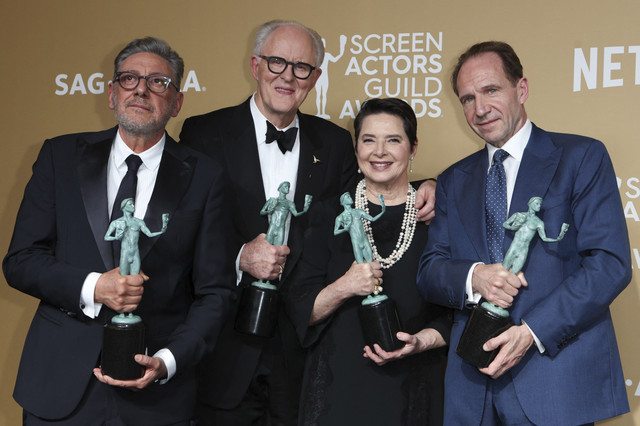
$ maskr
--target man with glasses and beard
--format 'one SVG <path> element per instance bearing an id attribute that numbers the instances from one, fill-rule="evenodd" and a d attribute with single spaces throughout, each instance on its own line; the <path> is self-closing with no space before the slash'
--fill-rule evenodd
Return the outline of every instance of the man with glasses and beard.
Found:
<path id="1" fill-rule="evenodd" d="M 25 342 L 14 395 L 24 410 L 25 425 L 59 424 L 64 425 L 191 425 L 195 420 L 196 376 L 195 367 L 205 352 L 213 348 L 232 301 L 233 259 L 226 248 L 229 222 L 224 170 L 209 158 L 175 142 L 165 131 L 166 122 L 179 113 L 184 98 L 179 89 L 184 67 L 181 57 L 163 41 L 149 37 L 132 41 L 116 56 L 114 80 L 109 83 L 109 107 L 114 110 L 118 126 L 105 131 L 61 136 L 45 142 L 36 161 L 17 218 L 14 234 L 2 267 L 9 285 L 41 300 Z M 100 358 L 104 324 L 119 312 L 135 312 L 146 322 L 147 354 L 135 354 L 135 361 L 145 368 L 144 376 L 136 380 L 117 380 L 102 373 Z M 110 221 L 122 215 L 120 197 L 136 199 L 133 215 L 153 229 L 161 229 L 164 212 L 172 217 L 163 235 L 140 239 L 141 273 L 120 276 L 118 254 L 104 238 Z"/>

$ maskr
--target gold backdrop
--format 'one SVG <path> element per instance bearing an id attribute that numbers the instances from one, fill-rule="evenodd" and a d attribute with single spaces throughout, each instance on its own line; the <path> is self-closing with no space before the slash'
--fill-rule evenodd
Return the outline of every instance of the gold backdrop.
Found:
<path id="1" fill-rule="evenodd" d="M 0 211 L 0 251 L 4 254 L 9 243 L 18 205 L 42 140 L 59 134 L 105 129 L 115 124 L 112 113 L 107 107 L 106 85 L 111 75 L 113 57 L 132 38 L 151 35 L 166 39 L 186 60 L 185 101 L 181 114 L 169 123 L 168 131 L 176 139 L 185 117 L 242 102 L 255 88 L 248 67 L 254 33 L 261 23 L 278 18 L 299 20 L 325 36 L 328 55 L 323 79 L 301 108 L 309 114 L 323 114 L 350 131 L 359 103 L 369 97 L 398 96 L 412 103 L 419 117 L 419 150 L 412 175 L 416 178 L 437 176 L 446 166 L 483 146 L 467 126 L 448 82 L 454 59 L 468 46 L 479 41 L 494 39 L 510 42 L 520 57 L 530 84 L 530 97 L 526 105 L 530 119 L 546 130 L 579 133 L 604 140 L 612 156 L 619 181 L 631 239 L 634 279 L 612 306 L 632 412 L 601 424 L 614 425 L 640 425 L 640 370 L 637 333 L 640 280 L 636 271 L 640 264 L 640 203 L 640 173 L 635 169 L 640 129 L 637 102 L 640 89 L 640 37 L 637 24 L 640 8 L 638 1 L 535 1 L 491 0 L 487 2 L 460 2 L 425 0 L 326 0 L 321 2 L 272 0 L 235 2 L 219 0 L 113 2 L 5 0 L 2 5 L 0 84 L 5 95 L 0 106 L 3 138 L 0 160 L 0 199 L 5 200 Z M 20 425 L 22 412 L 11 396 L 23 342 L 37 301 L 6 286 L 3 277 L 0 293 L 0 425 Z"/>

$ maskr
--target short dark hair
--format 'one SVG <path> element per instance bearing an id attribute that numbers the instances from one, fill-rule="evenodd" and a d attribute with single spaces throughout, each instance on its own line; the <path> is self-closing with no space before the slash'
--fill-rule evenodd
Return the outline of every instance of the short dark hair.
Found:
<path id="1" fill-rule="evenodd" d="M 461 68 L 467 60 L 483 53 L 493 52 L 499 56 L 502 62 L 505 74 L 510 82 L 514 85 L 523 77 L 523 68 L 519 59 L 513 48 L 507 43 L 499 41 L 487 41 L 473 45 L 458 58 L 458 61 L 452 73 L 451 80 L 453 89 L 456 95 L 459 95 L 457 85 L 457 79 Z"/>
<path id="2" fill-rule="evenodd" d="M 355 119 L 354 124 L 356 143 L 357 150 L 357 141 L 361 131 L 363 121 L 367 116 L 377 114 L 387 114 L 395 116 L 402 120 L 404 130 L 409 140 L 411 147 L 414 146 L 417 140 L 417 121 L 416 116 L 411 106 L 406 102 L 397 98 L 377 98 L 368 100 L 363 103 L 359 112 Z"/>
<path id="3" fill-rule="evenodd" d="M 177 52 L 172 49 L 169 44 L 162 40 L 154 37 L 144 37 L 146 38 L 135 39 L 129 43 L 119 52 L 114 61 L 114 76 L 119 71 L 122 64 L 127 58 L 135 54 L 144 52 L 156 54 L 168 62 L 173 73 L 173 76 L 169 76 L 178 88 L 181 87 L 181 82 L 184 72 L 184 62 Z"/>

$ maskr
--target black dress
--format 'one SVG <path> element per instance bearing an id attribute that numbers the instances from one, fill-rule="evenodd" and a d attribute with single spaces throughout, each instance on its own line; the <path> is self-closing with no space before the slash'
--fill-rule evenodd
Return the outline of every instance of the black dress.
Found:
<path id="1" fill-rule="evenodd" d="M 302 342 L 308 349 L 301 399 L 299 425 L 386 425 L 442 425 L 444 367 L 446 362 L 446 348 L 431 350 L 379 366 L 363 356 L 365 346 L 357 313 L 363 297 L 352 297 L 323 322 L 313 326 L 308 325 L 315 298 L 322 288 L 338 279 L 348 270 L 354 259 L 349 233 L 333 236 L 334 219 L 342 210 L 337 198 L 311 208 L 310 227 L 306 232 L 302 258 L 294 273 L 287 301 L 287 307 L 295 319 L 297 332 Z M 437 329 L 448 343 L 452 315 L 448 309 L 426 303 L 418 292 L 415 279 L 419 260 L 426 243 L 428 227 L 418 222 L 410 248 L 399 261 L 390 268 L 383 271 L 383 293 L 395 300 L 403 331 L 413 334 L 426 327 Z M 403 205 L 388 206 L 385 214 L 377 221 L 372 223 L 373 235 L 380 254 L 384 257 L 389 256 L 397 241 L 405 209 Z M 374 216 L 380 212 L 380 206 L 369 203 L 370 214 Z"/>

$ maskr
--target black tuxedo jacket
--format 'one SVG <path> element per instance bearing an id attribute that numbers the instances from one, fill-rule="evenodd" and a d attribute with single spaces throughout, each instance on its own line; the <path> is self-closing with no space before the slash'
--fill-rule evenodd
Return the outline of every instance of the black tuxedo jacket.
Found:
<path id="1" fill-rule="evenodd" d="M 79 305 L 81 288 L 89 272 L 104 272 L 115 267 L 110 243 L 103 240 L 108 226 L 106 185 L 108 157 L 117 127 L 106 131 L 62 136 L 46 141 L 33 167 L 33 175 L 26 188 L 8 253 L 3 262 L 3 269 L 9 285 L 41 300 L 26 339 L 14 394 L 16 401 L 28 411 L 45 419 L 58 419 L 69 415 L 79 403 L 93 374 L 92 369 L 99 363 L 104 323 L 116 314 L 104 305 L 97 319 L 86 318 Z M 170 220 L 166 233 L 156 238 L 140 237 L 141 268 L 151 279 L 145 283 L 142 300 L 136 311 L 147 325 L 148 354 L 152 354 L 162 347 L 168 348 L 176 358 L 177 374 L 164 385 L 154 384 L 139 392 L 112 388 L 121 417 L 132 424 L 166 424 L 193 417 L 196 386 L 195 367 L 205 352 L 213 347 L 232 304 L 233 256 L 227 249 L 229 215 L 225 173 L 213 160 L 178 144 L 168 135 L 154 190 L 144 220 L 151 231 L 161 229 L 161 214 L 170 213 Z"/>
<path id="2" fill-rule="evenodd" d="M 233 195 L 232 208 L 234 227 L 233 252 L 237 255 L 242 245 L 254 239 L 258 234 L 266 232 L 268 227 L 268 217 L 258 214 L 266 201 L 264 191 L 254 126 L 249 99 L 240 105 L 219 110 L 187 119 L 184 124 L 180 137 L 180 141 L 224 163 L 230 177 Z M 348 189 L 355 179 L 357 167 L 350 133 L 328 121 L 298 112 L 300 132 L 300 157 L 294 201 L 299 211 L 303 207 L 305 193 L 313 196 L 313 203 Z M 204 359 L 202 371 L 200 398 L 203 403 L 214 407 L 228 409 L 237 405 L 245 394 L 265 345 L 274 343 L 258 337 L 244 335 L 233 331 L 233 315 L 228 322 L 214 352 Z M 277 344 L 282 346 L 292 380 L 297 382 L 301 380 L 303 357 L 291 323 L 285 315 L 281 315 Z M 288 242 L 291 252 L 287 260 L 279 288 L 283 294 L 287 291 L 287 279 L 299 259 L 304 229 L 307 225 L 307 214 L 292 218 Z M 244 273 L 239 289 L 255 280 L 250 274 Z"/>

